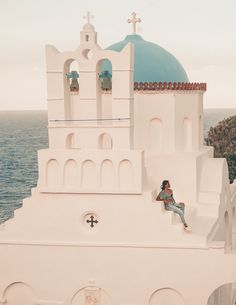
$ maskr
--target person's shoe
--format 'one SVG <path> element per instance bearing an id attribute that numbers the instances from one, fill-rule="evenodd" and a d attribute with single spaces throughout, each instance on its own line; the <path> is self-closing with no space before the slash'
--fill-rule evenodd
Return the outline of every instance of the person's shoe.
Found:
<path id="1" fill-rule="evenodd" d="M 191 228 L 188 226 L 184 226 L 184 230 L 188 232 L 191 232 Z"/>

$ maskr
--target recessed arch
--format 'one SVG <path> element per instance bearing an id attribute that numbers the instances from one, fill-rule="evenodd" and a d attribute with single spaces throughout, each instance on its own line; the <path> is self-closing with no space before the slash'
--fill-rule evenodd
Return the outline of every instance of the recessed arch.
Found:
<path id="1" fill-rule="evenodd" d="M 149 305 L 174 305 L 185 305 L 183 297 L 179 292 L 174 289 L 170 288 L 163 288 L 156 290 L 151 296 L 149 301 Z"/>
<path id="2" fill-rule="evenodd" d="M 103 161 L 101 165 L 101 185 L 103 189 L 109 189 L 107 190 L 114 189 L 115 185 L 115 179 L 116 175 L 115 174 L 115 170 L 114 165 L 112 161 L 108 159 L 107 159 Z"/>
<path id="3" fill-rule="evenodd" d="M 81 174 L 82 186 L 83 188 L 92 189 L 90 190 L 97 188 L 98 184 L 98 174 L 97 169 L 94 162 L 91 160 L 85 160 L 82 164 L 81 170 Z"/>
<path id="4" fill-rule="evenodd" d="M 50 187 L 59 187 L 61 184 L 61 178 L 60 167 L 58 161 L 55 159 L 51 159 L 47 162 L 46 167 L 46 176 L 47 186 Z"/>
<path id="5" fill-rule="evenodd" d="M 70 302 L 71 305 L 109 305 L 113 304 L 112 300 L 109 294 L 104 289 L 94 286 L 90 286 L 88 287 L 84 287 L 75 292 Z"/>
<path id="6" fill-rule="evenodd" d="M 149 121 L 148 132 L 148 147 L 151 151 L 160 152 L 161 152 L 162 148 L 163 136 L 163 124 L 161 119 L 156 117 L 154 118 L 153 118 Z"/>
<path id="7" fill-rule="evenodd" d="M 132 190 L 134 187 L 134 171 L 132 163 L 129 160 L 125 159 L 119 163 L 119 186 L 121 190 Z"/>
<path id="8" fill-rule="evenodd" d="M 71 133 L 67 135 L 66 138 L 66 147 L 67 149 L 71 149 L 76 147 L 76 141 L 75 134 L 73 133 Z"/>
<path id="9" fill-rule="evenodd" d="M 113 148 L 113 144 L 112 137 L 107 133 L 105 132 L 100 135 L 99 134 L 98 141 L 98 148 L 100 149 L 104 149 L 109 150 Z"/>
<path id="10" fill-rule="evenodd" d="M 68 159 L 70 160 L 67 160 L 64 166 L 63 177 L 63 185 L 67 188 L 74 188 L 78 187 L 79 183 L 79 176 L 78 165 L 76 161 L 72 159 Z"/>
<path id="11" fill-rule="evenodd" d="M 31 286 L 30 287 L 27 283 L 21 282 L 14 282 L 7 286 L 4 292 L 3 296 L 6 301 L 8 305 L 17 305 L 21 304 L 26 305 L 34 305 L 36 300 L 35 294 Z"/>

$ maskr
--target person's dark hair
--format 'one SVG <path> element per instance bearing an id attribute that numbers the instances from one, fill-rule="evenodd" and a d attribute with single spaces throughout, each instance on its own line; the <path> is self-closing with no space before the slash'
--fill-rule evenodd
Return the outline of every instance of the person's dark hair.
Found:
<path id="1" fill-rule="evenodd" d="M 164 190 L 166 185 L 167 185 L 169 181 L 167 180 L 163 180 L 162 182 L 161 189 Z"/>

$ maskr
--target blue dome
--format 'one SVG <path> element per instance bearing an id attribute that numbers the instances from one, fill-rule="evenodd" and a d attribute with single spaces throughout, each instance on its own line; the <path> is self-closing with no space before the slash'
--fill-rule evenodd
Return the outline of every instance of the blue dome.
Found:
<path id="1" fill-rule="evenodd" d="M 134 47 L 134 81 L 137 82 L 189 82 L 188 76 L 185 71 L 181 64 L 174 56 L 164 49 L 158 45 L 144 40 L 140 35 L 134 34 L 132 35 L 127 35 L 124 40 L 119 42 L 112 45 L 107 48 L 108 50 L 121 51 L 125 46 L 129 42 L 133 43 Z M 104 62 L 102 67 L 102 71 L 107 70 L 111 73 L 111 66 L 109 61 Z"/>

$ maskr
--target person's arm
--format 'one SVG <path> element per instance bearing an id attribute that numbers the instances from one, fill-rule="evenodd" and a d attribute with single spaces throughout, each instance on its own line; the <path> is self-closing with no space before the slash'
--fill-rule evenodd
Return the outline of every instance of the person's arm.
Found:
<path id="1" fill-rule="evenodd" d="M 160 192 L 157 197 L 156 200 L 157 201 L 163 201 L 165 204 L 169 202 L 168 201 L 164 199 L 161 195 L 161 192 Z"/>
<path id="2" fill-rule="evenodd" d="M 170 189 L 172 193 L 172 198 L 175 203 L 175 200 L 173 196 L 173 191 L 174 190 Z"/>

